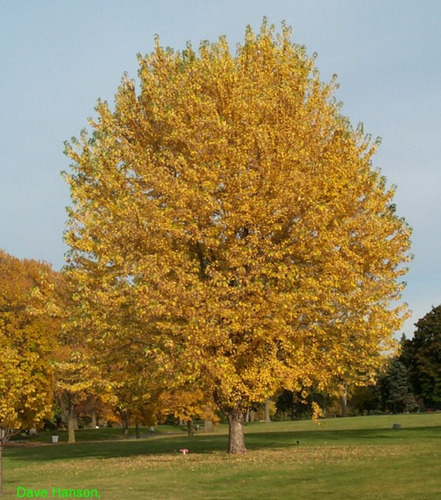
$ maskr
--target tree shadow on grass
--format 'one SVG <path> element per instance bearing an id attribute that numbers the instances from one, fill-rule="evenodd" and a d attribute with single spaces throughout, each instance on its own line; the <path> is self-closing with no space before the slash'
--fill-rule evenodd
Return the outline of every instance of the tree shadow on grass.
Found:
<path id="1" fill-rule="evenodd" d="M 5 448 L 5 458 L 15 462 L 31 462 L 93 458 L 119 458 L 143 455 L 168 454 L 179 453 L 182 448 L 188 449 L 190 453 L 202 453 L 227 452 L 228 435 L 204 435 L 200 434 L 191 438 L 184 436 L 161 436 L 136 440 L 86 442 L 71 444 L 63 443 L 42 446 Z M 441 439 L 441 427 L 414 427 L 406 429 L 372 429 L 328 430 L 321 428 L 311 431 L 298 431 L 294 429 L 290 431 L 272 432 L 247 432 L 245 439 L 248 450 L 280 449 L 299 446 L 347 446 L 372 444 L 377 445 L 394 443 L 399 444 L 411 443 L 415 441 Z"/>
<path id="2" fill-rule="evenodd" d="M 223 451 L 227 449 L 227 435 L 200 435 L 192 438 L 185 436 L 161 436 L 152 438 L 90 442 L 78 442 L 73 444 L 59 443 L 51 445 L 14 447 L 5 447 L 4 456 L 9 459 L 15 461 L 31 462 L 88 458 L 119 458 L 142 455 L 178 453 L 184 448 L 189 449 L 191 453 L 209 453 L 215 451 Z"/>
<path id="3" fill-rule="evenodd" d="M 332 445 L 339 446 L 348 445 L 384 444 L 393 441 L 397 443 L 420 441 L 424 439 L 441 439 L 441 427 L 412 427 L 414 428 L 388 429 L 360 429 L 338 430 L 327 430 L 322 428 L 312 431 L 295 431 L 275 432 L 248 434 L 246 438 L 247 442 L 247 448 L 256 450 L 264 448 L 280 448 L 303 445 L 308 446 Z"/>

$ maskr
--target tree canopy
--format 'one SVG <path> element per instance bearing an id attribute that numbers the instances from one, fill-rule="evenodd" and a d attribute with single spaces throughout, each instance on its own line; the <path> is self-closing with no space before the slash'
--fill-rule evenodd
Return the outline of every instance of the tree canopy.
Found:
<path id="1" fill-rule="evenodd" d="M 0 250 L 0 352 L 1 358 L 0 381 L 0 427 L 3 431 L 5 440 L 16 429 L 22 429 L 38 423 L 52 413 L 53 372 L 51 361 L 59 328 L 59 322 L 49 314 L 40 314 L 43 307 L 49 307 L 54 298 L 54 287 L 56 277 L 49 265 L 33 260 L 20 260 Z"/>
<path id="2" fill-rule="evenodd" d="M 139 87 L 125 76 L 116 94 L 114 109 L 101 100 L 96 107 L 98 118 L 89 122 L 93 130 L 65 146 L 73 163 L 66 177 L 72 196 L 66 240 L 70 247 L 70 272 L 78 284 L 79 316 L 93 334 L 90 343 L 124 356 L 141 347 L 144 359 L 160 384 L 161 375 L 174 385 L 194 383 L 212 397 L 230 421 L 230 452 L 245 451 L 242 423 L 245 410 L 253 402 L 262 401 L 281 387 L 296 391 L 301 387 L 333 385 L 337 377 L 365 380 L 380 363 L 381 354 L 401 323 L 405 307 L 397 304 L 404 285 L 400 281 L 408 256 L 410 228 L 394 211 L 393 190 L 371 163 L 378 143 L 350 125 L 335 98 L 336 80 L 325 84 L 304 48 L 292 43 L 290 29 L 284 25 L 280 35 L 264 22 L 257 36 L 249 27 L 234 56 L 223 36 L 215 43 L 202 42 L 197 52 L 189 45 L 181 52 L 163 48 L 157 39 L 154 53 L 139 59 Z"/>
<path id="3" fill-rule="evenodd" d="M 411 339 L 403 339 L 400 360 L 407 367 L 410 381 L 415 395 L 421 399 L 426 408 L 441 409 L 441 305 L 431 309 L 424 317 L 419 319 L 415 325 L 417 327 Z"/>

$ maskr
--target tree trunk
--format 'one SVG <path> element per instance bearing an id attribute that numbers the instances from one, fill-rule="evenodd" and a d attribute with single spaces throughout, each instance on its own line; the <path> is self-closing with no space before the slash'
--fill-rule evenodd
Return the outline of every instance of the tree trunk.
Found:
<path id="1" fill-rule="evenodd" d="M 270 405 L 270 401 L 271 400 L 267 399 L 265 401 L 265 423 L 269 423 L 271 422 L 270 415 L 270 408 L 269 403 Z"/>
<path id="2" fill-rule="evenodd" d="M 97 418 L 95 410 L 93 410 L 91 414 L 91 427 L 94 429 L 96 429 L 97 425 Z"/>
<path id="3" fill-rule="evenodd" d="M 254 422 L 254 410 L 252 408 L 248 408 L 246 414 L 245 421 L 246 423 L 253 422 Z"/>
<path id="4" fill-rule="evenodd" d="M 126 438 L 128 436 L 129 432 L 129 418 L 127 414 L 125 412 L 122 416 L 122 424 L 123 434 Z"/>
<path id="5" fill-rule="evenodd" d="M 135 433 L 136 439 L 140 439 L 140 434 L 139 423 L 137 420 L 135 423 Z"/>
<path id="6" fill-rule="evenodd" d="M 204 432 L 205 432 L 209 433 L 214 431 L 214 425 L 212 420 L 208 419 L 207 418 L 204 422 Z"/>
<path id="7" fill-rule="evenodd" d="M 341 396 L 341 413 L 342 417 L 346 417 L 347 415 L 347 385 L 345 385 L 343 390 L 344 390 L 343 394 Z"/>
<path id="8" fill-rule="evenodd" d="M 67 424 L 68 426 L 68 443 L 75 443 L 75 420 L 76 422 L 75 413 L 75 408 L 72 400 L 69 397 L 68 404 Z"/>
<path id="9" fill-rule="evenodd" d="M 3 442 L 2 435 L 3 431 L 0 427 L 0 494 L 1 496 L 3 492 L 2 487 L 2 454 Z"/>
<path id="10" fill-rule="evenodd" d="M 0 426 L 0 496 L 2 495 L 3 491 L 3 485 L 2 464 L 2 458 L 3 448 L 4 444 L 8 441 L 12 434 L 12 430 L 9 428 L 1 428 Z"/>
<path id="11" fill-rule="evenodd" d="M 237 454 L 246 452 L 244 436 L 244 430 L 243 426 L 245 414 L 239 403 L 233 408 L 228 410 L 226 413 L 229 423 L 229 439 L 228 452 L 232 454 Z"/>
<path id="12" fill-rule="evenodd" d="M 194 434 L 193 422 L 190 418 L 190 420 L 187 420 L 187 427 L 188 437 L 192 437 Z"/>

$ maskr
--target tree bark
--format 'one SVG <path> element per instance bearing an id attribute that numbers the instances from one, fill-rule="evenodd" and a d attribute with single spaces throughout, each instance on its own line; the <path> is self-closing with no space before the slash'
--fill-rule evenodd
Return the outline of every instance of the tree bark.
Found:
<path id="1" fill-rule="evenodd" d="M 68 401 L 67 423 L 68 429 L 68 443 L 74 443 L 76 442 L 75 437 L 75 407 L 71 398 L 69 398 Z"/>
<path id="2" fill-rule="evenodd" d="M 96 429 L 97 425 L 97 418 L 95 410 L 93 410 L 91 414 L 91 427 L 94 429 Z"/>
<path id="3" fill-rule="evenodd" d="M 128 436 L 129 432 L 129 417 L 127 413 L 123 413 L 122 416 L 122 424 L 123 434 L 126 438 Z"/>
<path id="4" fill-rule="evenodd" d="M 0 429 L 0 494 L 1 496 L 3 492 L 2 485 L 2 451 L 3 445 L 2 432 L 3 432 L 1 428 Z"/>
<path id="5" fill-rule="evenodd" d="M 212 420 L 208 419 L 207 418 L 204 422 L 204 432 L 208 432 L 206 433 L 213 432 L 214 430 L 214 425 Z"/>
<path id="6" fill-rule="evenodd" d="M 271 400 L 267 399 L 265 401 L 265 423 L 271 423 L 270 414 L 270 407 L 269 405 L 270 401 Z"/>
<path id="7" fill-rule="evenodd" d="M 229 437 L 228 452 L 232 454 L 238 454 L 246 452 L 245 442 L 244 437 L 244 430 L 243 426 L 245 415 L 243 410 L 239 403 L 233 408 L 229 409 L 226 413 L 229 423 Z"/>
<path id="8" fill-rule="evenodd" d="M 191 437 L 194 435 L 194 431 L 193 422 L 190 418 L 190 420 L 187 420 L 187 428 L 188 436 Z"/>
<path id="9" fill-rule="evenodd" d="M 344 386 L 344 391 L 341 396 L 340 398 L 341 402 L 341 415 L 342 417 L 346 417 L 347 415 L 347 385 Z"/>

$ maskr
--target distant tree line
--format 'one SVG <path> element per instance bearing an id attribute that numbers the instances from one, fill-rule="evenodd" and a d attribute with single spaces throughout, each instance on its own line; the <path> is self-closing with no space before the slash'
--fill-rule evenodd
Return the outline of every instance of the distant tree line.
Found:
<path id="1" fill-rule="evenodd" d="M 375 383 L 369 385 L 348 387 L 347 398 L 347 411 L 349 415 L 356 415 L 382 413 L 397 413 L 441 410 L 441 305 L 435 307 L 415 324 L 416 328 L 413 338 L 407 339 L 403 334 L 398 354 L 390 358 L 385 367 L 377 376 Z M 276 396 L 276 412 L 273 418 L 280 419 L 298 419 L 310 417 L 312 410 L 312 402 L 316 401 L 324 410 L 328 416 L 341 416 L 344 411 L 341 406 L 341 400 L 329 394 L 315 390 L 310 392 L 307 397 L 303 397 L 301 391 L 297 392 L 285 390 Z"/>

